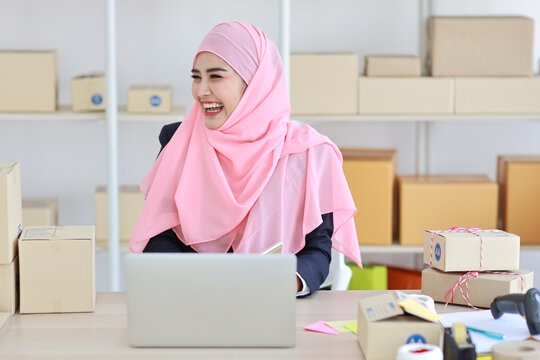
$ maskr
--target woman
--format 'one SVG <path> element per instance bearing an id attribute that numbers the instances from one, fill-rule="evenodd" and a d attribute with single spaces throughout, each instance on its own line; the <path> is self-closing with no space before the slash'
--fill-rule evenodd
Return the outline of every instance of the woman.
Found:
<path id="1" fill-rule="evenodd" d="M 194 59 L 192 92 L 195 102 L 183 122 L 165 126 L 160 135 L 162 151 L 141 185 L 146 201 L 130 241 L 130 250 L 136 252 L 219 252 L 260 253 L 279 242 L 283 243 L 282 252 L 297 254 L 297 280 L 299 297 L 317 290 L 328 274 L 332 247 L 361 264 L 353 217 L 356 210 L 342 170 L 342 158 L 338 149 L 331 141 L 308 126 L 289 122 L 290 108 L 287 87 L 280 56 L 276 46 L 255 26 L 237 22 L 218 24 L 204 39 Z"/>

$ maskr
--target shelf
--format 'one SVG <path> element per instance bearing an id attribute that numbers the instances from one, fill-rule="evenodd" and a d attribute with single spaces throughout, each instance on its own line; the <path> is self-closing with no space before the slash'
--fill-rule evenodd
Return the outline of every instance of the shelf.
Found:
<path id="1" fill-rule="evenodd" d="M 291 120 L 304 123 L 321 123 L 344 122 L 433 122 L 464 122 L 479 121 L 484 122 L 505 121 L 540 121 L 540 114 L 513 114 L 503 115 L 499 114 L 465 115 L 441 115 L 434 114 L 430 115 L 291 115 Z"/>
<path id="2" fill-rule="evenodd" d="M 49 121 L 88 122 L 97 121 L 105 121 L 106 117 L 105 112 L 73 112 L 69 106 L 60 106 L 56 112 L 44 113 L 0 113 L 0 121 L 37 121 L 42 122 Z M 118 112 L 118 120 L 129 122 L 157 122 L 168 123 L 182 120 L 186 113 L 186 107 L 174 107 L 171 113 L 167 114 L 132 114 L 127 112 L 125 108 L 120 108 Z"/>

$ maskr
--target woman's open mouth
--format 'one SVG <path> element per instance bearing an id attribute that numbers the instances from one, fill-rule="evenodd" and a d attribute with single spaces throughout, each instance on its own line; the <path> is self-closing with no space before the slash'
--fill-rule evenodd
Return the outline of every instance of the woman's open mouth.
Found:
<path id="1" fill-rule="evenodd" d="M 214 116 L 220 113 L 224 107 L 224 105 L 220 103 L 212 102 L 208 102 L 206 103 L 202 103 L 204 110 L 204 114 L 207 116 Z"/>

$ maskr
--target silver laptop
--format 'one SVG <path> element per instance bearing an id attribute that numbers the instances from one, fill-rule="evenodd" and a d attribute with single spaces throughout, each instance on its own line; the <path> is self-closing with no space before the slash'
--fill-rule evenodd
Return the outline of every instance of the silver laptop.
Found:
<path id="1" fill-rule="evenodd" d="M 144 254 L 129 254 L 124 257 L 127 303 L 129 344 L 135 347 L 291 347 L 295 345 L 296 257 L 290 254 L 214 254 L 148 253 Z"/>

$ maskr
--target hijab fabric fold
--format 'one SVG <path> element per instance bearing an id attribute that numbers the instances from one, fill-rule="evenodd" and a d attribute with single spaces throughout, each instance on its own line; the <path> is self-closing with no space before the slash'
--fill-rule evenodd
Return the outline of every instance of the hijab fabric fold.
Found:
<path id="1" fill-rule="evenodd" d="M 205 37 L 197 53 L 210 52 L 222 58 L 240 75 L 248 85 L 237 107 L 219 129 L 211 130 L 204 125 L 204 115 L 197 103 L 193 105 L 180 126 L 151 168 L 140 186 L 146 200 L 130 241 L 130 251 L 141 253 L 151 237 L 172 228 L 181 240 L 200 252 L 227 252 L 231 245 L 235 252 L 260 252 L 282 240 L 284 252 L 296 253 L 305 246 L 305 235 L 322 223 L 321 214 L 333 212 L 334 226 L 333 247 L 361 265 L 353 217 L 356 210 L 342 170 L 342 158 L 338 148 L 327 138 L 308 126 L 289 122 L 290 106 L 285 78 L 278 50 L 262 31 L 252 25 L 236 22 L 219 24 Z M 298 181 L 289 181 L 292 173 Z"/>

